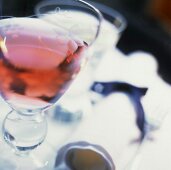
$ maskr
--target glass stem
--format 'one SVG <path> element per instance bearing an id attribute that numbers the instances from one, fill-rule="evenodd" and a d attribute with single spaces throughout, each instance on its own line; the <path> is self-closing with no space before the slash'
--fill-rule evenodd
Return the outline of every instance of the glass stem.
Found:
<path id="1" fill-rule="evenodd" d="M 3 135 L 5 140 L 10 147 L 14 150 L 17 155 L 22 156 L 27 156 L 29 153 L 31 151 L 39 146 L 44 140 L 47 134 L 47 121 L 43 112 L 38 112 L 34 114 L 21 114 L 19 113 L 14 110 L 10 112 L 9 112 L 6 117 L 3 124 Z"/>

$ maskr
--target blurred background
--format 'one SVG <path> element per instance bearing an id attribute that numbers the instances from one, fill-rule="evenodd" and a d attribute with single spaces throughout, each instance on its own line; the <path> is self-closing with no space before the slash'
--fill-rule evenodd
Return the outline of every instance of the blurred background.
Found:
<path id="1" fill-rule="evenodd" d="M 126 18 L 127 22 L 127 27 L 123 33 L 117 45 L 117 46 L 123 53 L 128 54 L 134 51 L 141 50 L 152 53 L 159 63 L 159 72 L 163 79 L 170 83 L 171 83 L 171 75 L 169 74 L 171 66 L 171 41 L 170 37 L 171 27 L 171 0 L 138 0 L 140 1 L 134 0 L 91 0 L 88 2 L 97 2 L 103 4 L 112 8 L 118 11 Z M 3 8 L 3 15 L 10 15 L 10 11 L 16 10 L 16 15 L 20 15 L 21 12 L 29 15 L 30 11 L 28 9 L 33 6 L 39 1 L 36 0 L 6 0 L 2 3 L 8 8 Z M 19 7 L 23 9 L 17 9 L 17 3 L 24 4 L 19 6 Z"/>
<path id="2" fill-rule="evenodd" d="M 111 20 L 109 16 L 113 9 L 117 11 L 125 18 L 127 25 L 123 31 L 116 45 L 117 50 L 126 58 L 131 58 L 133 53 L 141 51 L 151 55 L 145 55 L 142 57 L 148 57 L 153 56 L 156 60 L 158 64 L 158 73 L 160 77 L 165 82 L 169 84 L 169 91 L 170 93 L 171 75 L 171 0 L 84 0 L 91 3 L 104 11 L 106 19 Z M 112 136 L 119 140 L 115 140 L 113 155 L 114 155 L 117 166 L 123 167 L 123 162 L 134 155 L 132 151 L 136 151 L 136 148 L 132 148 L 132 145 L 126 145 L 128 140 L 136 139 L 138 137 L 137 130 L 134 135 L 135 126 L 132 127 L 132 124 L 136 118 L 132 115 L 128 115 L 128 109 L 122 113 L 123 106 L 126 106 L 131 101 L 120 99 L 116 94 L 116 98 L 110 98 L 109 104 L 107 100 L 100 104 L 96 109 L 99 114 L 97 117 L 93 118 L 91 122 L 87 124 L 94 129 L 94 120 L 96 120 L 97 125 L 101 131 L 101 123 L 107 122 L 108 126 L 106 128 L 108 133 L 111 129 L 109 122 L 115 124 L 113 128 L 112 134 L 109 138 Z M 158 160 L 157 154 L 160 154 L 168 158 L 162 162 L 157 170 L 169 170 L 171 166 L 168 159 L 171 155 L 171 151 L 169 142 L 171 139 L 168 140 L 168 131 L 171 130 L 170 123 L 171 117 L 168 119 L 164 128 L 165 133 L 160 134 L 160 139 L 157 145 L 149 144 L 146 150 L 152 150 L 151 155 L 154 158 L 153 161 Z M 39 1 L 37 0 L 4 0 L 3 3 L 4 7 L 1 11 L 2 15 L 10 15 L 10 11 L 16 11 L 16 16 L 19 16 L 24 13 L 26 17 L 33 12 L 28 10 Z M 119 84 L 119 91 L 127 92 L 133 89 L 136 93 L 137 88 L 132 86 L 128 86 L 128 84 L 124 84 L 125 86 Z M 160 89 L 160 84 L 150 99 L 147 94 L 146 103 L 150 103 L 150 100 L 156 98 L 156 91 Z M 163 104 L 171 105 L 167 103 L 171 99 L 169 95 L 161 104 L 160 100 L 155 102 L 160 105 Z M 147 89 L 143 88 L 138 95 L 138 101 L 144 96 Z M 135 106 L 135 112 L 140 113 L 142 108 L 137 102 Z M 146 164 L 145 169 L 152 170 L 150 166 L 150 161 L 146 159 Z M 112 117 L 105 116 L 101 113 L 106 112 L 106 108 L 110 109 L 109 114 Z M 145 122 L 136 122 L 143 134 L 143 127 L 140 126 Z M 144 158 L 148 158 L 149 152 L 144 152 Z M 165 150 L 160 149 L 161 144 L 166 145 Z M 156 99 L 160 99 L 160 93 L 158 93 Z M 118 128 L 123 132 L 122 134 L 117 132 Z M 118 156 L 123 149 L 122 157 Z M 53 132 L 49 132 L 49 136 L 53 136 Z M 147 70 L 142 64 L 141 69 Z M 143 79 L 148 75 L 144 72 Z M 167 157 L 164 152 L 169 150 Z M 140 121 L 144 121 L 144 118 L 140 117 Z M 99 3 L 108 7 L 99 6 Z M 24 4 L 18 6 L 17 3 Z M 95 137 L 95 133 L 91 132 Z M 165 169 L 161 167 L 165 165 Z M 165 92 L 165 84 L 161 89 L 164 87 Z M 132 74 L 127 73 L 128 76 Z M 135 73 L 138 70 L 134 70 Z M 154 113 L 157 110 L 153 110 Z M 60 129 L 58 126 L 57 124 L 57 128 Z M 18 9 L 19 7 L 23 9 Z M 77 134 L 79 134 L 81 129 Z M 118 98 L 119 102 L 117 103 Z M 50 130 L 54 128 L 50 128 Z"/>

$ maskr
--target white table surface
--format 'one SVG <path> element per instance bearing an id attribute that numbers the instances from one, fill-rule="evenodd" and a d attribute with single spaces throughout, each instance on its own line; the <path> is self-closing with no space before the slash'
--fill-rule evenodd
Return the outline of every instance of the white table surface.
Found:
<path id="1" fill-rule="evenodd" d="M 51 119 L 51 116 L 48 116 L 49 127 L 46 142 L 50 145 L 52 149 L 57 150 L 61 147 L 70 142 L 77 141 L 85 141 L 103 146 L 111 156 L 116 166 L 116 170 L 128 170 L 127 166 L 135 154 L 139 144 L 132 142 L 139 137 L 139 132 L 135 124 L 135 112 L 130 100 L 125 94 L 119 93 L 115 93 L 100 101 L 96 106 L 92 108 L 92 113 L 83 114 L 82 120 L 74 124 L 63 124 L 55 120 Z M 115 51 L 111 55 L 115 54 L 115 58 L 111 59 L 108 54 L 109 59 L 104 59 L 109 62 L 104 64 L 104 62 L 99 66 L 96 78 L 100 80 L 106 79 L 104 80 L 123 80 L 138 86 L 144 87 L 148 85 L 149 89 L 146 96 L 142 100 L 142 102 L 148 115 L 151 114 L 155 114 L 157 107 L 160 103 L 161 99 L 165 111 L 171 100 L 171 91 L 169 85 L 160 79 L 155 71 L 157 66 L 153 58 L 152 57 L 146 58 L 147 54 L 140 53 L 134 54 L 137 57 L 127 58 L 125 60 L 120 52 Z M 171 170 L 171 134 L 170 136 L 171 128 L 171 108 L 170 110 L 170 114 L 167 114 L 160 128 L 156 131 L 152 133 L 152 140 L 147 141 L 143 146 L 139 163 L 136 170 Z M 10 109 L 2 100 L 0 104 L 1 108 L 0 121 L 1 125 L 6 114 Z M 105 74 L 98 77 L 99 72 Z M 112 76 L 106 73 L 114 73 Z M 113 65 L 111 64 L 113 59 L 114 60 Z M 145 58 L 143 61 L 143 54 Z M 109 75 L 107 79 L 106 75 Z M 162 108 L 160 112 L 163 112 Z M 2 136 L 0 140 L 2 142 Z M 135 170 L 134 168 L 129 170 Z M 138 55 L 140 56 L 138 60 Z M 105 73 L 103 70 L 105 68 Z"/>

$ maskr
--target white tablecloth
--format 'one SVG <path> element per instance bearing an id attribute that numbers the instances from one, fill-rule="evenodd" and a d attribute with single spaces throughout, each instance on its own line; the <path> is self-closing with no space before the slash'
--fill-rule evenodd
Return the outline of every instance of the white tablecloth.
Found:
<path id="1" fill-rule="evenodd" d="M 135 112 L 132 103 L 126 95 L 121 93 L 114 93 L 100 101 L 96 106 L 92 108 L 92 113 L 84 114 L 81 120 L 75 123 L 67 124 L 52 119 L 51 115 L 47 115 L 49 125 L 48 134 L 46 140 L 56 156 L 58 149 L 69 142 L 76 141 L 85 141 L 103 146 L 111 156 L 116 166 L 116 170 L 127 170 L 127 166 L 135 154 L 138 147 L 138 143 L 134 142 L 139 136 L 139 132 L 135 124 Z M 106 55 L 105 61 L 104 58 L 96 71 L 96 78 L 99 80 L 121 80 L 142 87 L 148 87 L 149 89 L 146 95 L 142 100 L 143 105 L 148 116 L 153 115 L 157 112 L 159 106 L 163 107 L 157 114 L 168 112 L 171 113 L 171 108 L 169 112 L 169 102 L 171 102 L 171 93 L 170 86 L 159 78 L 156 72 L 157 66 L 153 58 L 146 54 L 141 53 L 137 53 L 131 58 L 125 58 L 118 50 Z M 137 170 L 171 170 L 171 145 L 170 147 L 171 139 L 170 133 L 171 131 L 171 114 L 167 114 L 160 128 L 152 133 L 152 140 L 147 141 L 144 145 Z M 6 114 L 10 109 L 2 100 L 0 103 L 1 108 L 0 121 L 1 125 Z M 0 140 L 2 144 L 2 136 Z"/>

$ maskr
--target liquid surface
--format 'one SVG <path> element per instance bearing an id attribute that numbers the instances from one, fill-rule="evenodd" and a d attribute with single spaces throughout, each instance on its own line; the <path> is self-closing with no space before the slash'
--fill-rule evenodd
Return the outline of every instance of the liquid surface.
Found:
<path id="1" fill-rule="evenodd" d="M 46 107 L 50 105 L 60 98 L 66 90 L 81 68 L 81 66 L 85 61 L 84 55 L 83 55 L 86 45 L 81 41 L 73 37 L 65 30 L 60 27 L 54 26 L 40 19 L 34 18 L 11 18 L 0 20 L 0 65 L 0 89 L 3 96 L 7 101 L 10 104 L 14 107 L 18 107 L 26 109 L 38 109 Z"/>

